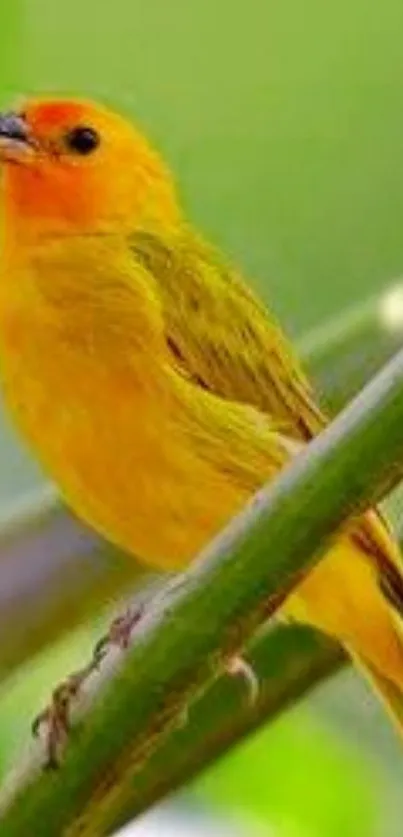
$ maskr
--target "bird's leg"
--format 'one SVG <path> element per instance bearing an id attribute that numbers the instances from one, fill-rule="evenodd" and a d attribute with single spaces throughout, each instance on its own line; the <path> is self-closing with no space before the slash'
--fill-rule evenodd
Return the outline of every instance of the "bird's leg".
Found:
<path id="1" fill-rule="evenodd" d="M 84 683 L 97 667 L 97 663 L 93 659 L 89 665 L 71 675 L 54 689 L 50 703 L 34 720 L 32 724 L 32 732 L 35 737 L 39 737 L 43 734 L 46 752 L 45 768 L 55 769 L 59 766 L 61 757 L 68 740 L 70 729 L 70 715 L 73 701 L 77 698 Z"/>
<path id="2" fill-rule="evenodd" d="M 32 732 L 35 737 L 43 737 L 46 754 L 45 768 L 55 769 L 59 766 L 63 752 L 67 744 L 70 730 L 70 718 L 72 705 L 79 696 L 83 685 L 91 674 L 97 670 L 110 645 L 116 645 L 124 649 L 128 647 L 131 632 L 143 615 L 144 606 L 137 606 L 128 610 L 120 616 L 114 619 L 107 634 L 97 643 L 91 660 L 89 664 L 71 675 L 54 689 L 49 705 L 35 718 L 32 724 Z"/>
<path id="3" fill-rule="evenodd" d="M 239 655 L 233 655 L 225 662 L 225 669 L 228 674 L 233 677 L 239 677 L 243 679 L 248 693 L 248 700 L 251 706 L 255 705 L 259 695 L 260 685 L 258 677 L 251 664 L 247 662 L 243 656 Z"/>

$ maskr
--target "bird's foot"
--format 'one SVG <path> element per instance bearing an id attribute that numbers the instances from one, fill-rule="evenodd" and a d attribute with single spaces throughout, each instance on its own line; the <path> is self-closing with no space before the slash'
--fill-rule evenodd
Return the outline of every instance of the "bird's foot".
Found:
<path id="1" fill-rule="evenodd" d="M 248 695 L 248 701 L 252 707 L 255 705 L 259 696 L 260 688 L 259 680 L 257 675 L 251 664 L 246 661 L 245 658 L 239 655 L 234 655 L 229 658 L 225 665 L 225 670 L 229 676 L 242 678 L 247 689 Z"/>
<path id="2" fill-rule="evenodd" d="M 32 732 L 34 736 L 43 739 L 46 753 L 45 768 L 50 769 L 55 769 L 59 767 L 62 755 L 67 744 L 71 727 L 70 722 L 71 709 L 74 702 L 79 696 L 83 685 L 88 678 L 98 666 L 94 660 L 89 665 L 71 675 L 53 690 L 50 704 L 35 718 L 32 724 Z"/>
<path id="3" fill-rule="evenodd" d="M 111 646 L 116 646 L 122 650 L 126 650 L 129 646 L 133 630 L 137 625 L 146 611 L 144 605 L 139 605 L 133 608 L 130 608 L 125 612 L 113 620 L 107 632 L 96 644 L 94 650 L 94 661 L 97 665 L 105 655 Z"/>
<path id="4" fill-rule="evenodd" d="M 133 631 L 144 616 L 151 615 L 158 610 L 158 606 L 164 606 L 168 603 L 171 596 L 181 587 L 185 584 L 185 577 L 181 575 L 175 575 L 169 582 L 164 584 L 158 591 L 149 595 L 146 600 L 135 604 L 129 608 L 121 615 L 114 619 L 105 635 L 97 643 L 94 650 L 94 660 L 99 662 L 111 646 L 116 646 L 122 650 L 127 650 L 131 641 Z"/>

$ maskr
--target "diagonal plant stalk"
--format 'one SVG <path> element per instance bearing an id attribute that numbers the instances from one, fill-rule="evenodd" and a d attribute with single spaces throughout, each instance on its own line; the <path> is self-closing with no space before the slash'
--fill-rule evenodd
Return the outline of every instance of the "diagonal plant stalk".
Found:
<path id="1" fill-rule="evenodd" d="M 204 552 L 165 600 L 149 610 L 150 614 L 127 656 L 106 659 L 101 673 L 93 676 L 94 694 L 69 746 L 61 768 L 51 775 L 40 771 L 37 753 L 21 770 L 12 774 L 3 793 L 0 832 L 5 837 L 36 833 L 37 837 L 107 835 L 130 804 L 141 770 L 175 724 L 184 706 L 206 686 L 234 650 L 247 641 L 255 628 L 320 556 L 336 529 L 349 517 L 380 498 L 401 477 L 403 466 L 403 353 L 398 354 L 341 415 L 287 467 L 274 483 L 265 488 Z"/>

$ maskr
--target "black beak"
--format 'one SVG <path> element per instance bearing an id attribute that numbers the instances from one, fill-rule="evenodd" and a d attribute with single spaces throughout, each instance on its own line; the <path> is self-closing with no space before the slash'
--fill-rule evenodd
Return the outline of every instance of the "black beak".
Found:
<path id="1" fill-rule="evenodd" d="M 12 112 L 7 113 L 0 113 L 0 145 L 2 140 L 19 143 L 27 145 L 31 144 L 27 125 L 24 117 Z"/>

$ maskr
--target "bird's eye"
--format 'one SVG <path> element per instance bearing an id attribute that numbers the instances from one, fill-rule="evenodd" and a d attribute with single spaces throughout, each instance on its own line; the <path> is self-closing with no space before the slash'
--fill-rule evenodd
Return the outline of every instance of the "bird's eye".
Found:
<path id="1" fill-rule="evenodd" d="M 93 152 L 98 146 L 100 142 L 100 137 L 98 133 L 94 128 L 87 126 L 77 126 L 68 132 L 65 137 L 65 144 L 69 150 L 81 155 L 87 155 Z"/>

